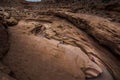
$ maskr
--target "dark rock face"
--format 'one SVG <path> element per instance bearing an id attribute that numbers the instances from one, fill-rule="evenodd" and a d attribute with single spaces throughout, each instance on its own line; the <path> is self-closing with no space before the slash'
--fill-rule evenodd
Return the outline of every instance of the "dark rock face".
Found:
<path id="1" fill-rule="evenodd" d="M 10 17 L 11 16 L 7 13 L 2 11 L 0 11 L 0 80 L 17 80 L 13 78 L 9 75 L 11 71 L 11 70 L 1 62 L 1 58 L 2 60 L 4 56 L 5 56 L 9 49 L 9 44 L 8 39 L 9 41 L 8 36 L 8 31 L 7 27 L 8 25 L 6 19 L 9 19 Z"/>
<path id="2" fill-rule="evenodd" d="M 0 71 L 0 80 L 17 80 L 4 73 Z"/>
<path id="3" fill-rule="evenodd" d="M 16 25 L 18 23 L 16 19 L 10 16 L 7 12 L 1 11 L 0 12 L 0 58 L 4 57 L 3 56 L 4 54 L 5 56 L 5 54 L 8 50 L 9 45 L 8 40 L 8 34 L 7 27 L 10 26 Z"/>
<path id="4" fill-rule="evenodd" d="M 6 51 L 7 53 L 8 47 L 8 34 L 7 30 L 3 24 L 1 22 L 0 25 L 0 58 L 4 57 L 2 56 L 5 55 Z"/>

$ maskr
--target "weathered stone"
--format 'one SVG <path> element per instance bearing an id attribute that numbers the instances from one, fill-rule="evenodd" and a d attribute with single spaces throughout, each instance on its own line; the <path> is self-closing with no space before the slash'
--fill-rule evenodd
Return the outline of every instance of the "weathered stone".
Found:
<path id="1" fill-rule="evenodd" d="M 110 2 L 110 0 L 84 0 L 86 1 L 80 0 L 44 0 L 47 2 L 39 3 L 27 3 L 23 1 L 19 0 L 18 1 L 2 0 L 0 4 L 12 6 L 13 3 L 18 6 L 18 3 L 22 4 L 21 11 L 14 8 L 9 8 L 8 10 L 4 9 L 4 10 L 1 9 L 2 13 L 0 13 L 0 27 L 1 25 L 0 32 L 1 33 L 0 38 L 1 42 L 0 43 L 0 52 L 3 62 L 9 66 L 15 74 L 15 77 L 19 80 L 76 80 L 120 80 L 119 73 L 120 75 L 120 63 L 117 56 L 120 56 L 120 28 L 118 28 L 119 24 L 113 23 L 108 20 L 101 17 L 96 16 L 92 15 L 87 15 L 91 12 L 98 14 L 96 11 L 100 9 L 107 10 L 109 11 L 104 11 L 100 10 L 99 12 L 112 16 L 108 14 L 111 13 L 114 17 L 114 13 L 119 15 L 119 5 L 113 4 L 115 5 L 103 6 L 101 7 L 101 3 L 100 6 L 101 8 L 99 8 L 94 4 L 103 1 L 103 3 Z M 5 54 L 8 49 L 3 47 L 6 46 L 8 42 L 5 41 L 9 39 L 4 38 L 6 33 L 7 33 L 7 29 L 10 35 L 10 41 L 11 45 L 7 55 L 3 58 L 2 56 Z M 8 74 L 10 70 L 4 69 L 0 66 L 0 71 Z M 7 28 L 7 25 L 12 26 L 17 25 L 18 20 L 25 18 L 16 26 Z M 22 7 L 24 7 L 29 8 L 29 10 L 23 10 Z M 87 14 L 76 13 L 80 11 Z M 11 15 L 5 12 L 3 11 L 8 11 Z M 5 80 L 5 79 L 9 80 L 8 78 L 0 78 Z M 13 76 L 13 74 L 11 71 L 10 75 Z M 118 21 L 120 16 L 117 16 Z M 62 8 L 60 9 L 53 9 L 55 8 Z M 70 8 L 73 7 L 74 11 Z M 46 6 L 40 6 L 44 4 Z M 31 9 L 36 9 L 36 11 Z M 73 11 L 74 13 L 69 13 Z M 24 19 L 27 17 L 29 19 Z M 44 11 L 40 10 L 43 9 Z M 4 77 L 4 75 L 1 76 Z M 53 3 L 58 3 L 56 4 Z M 48 10 L 51 9 L 53 10 Z"/>
<path id="2" fill-rule="evenodd" d="M 8 50 L 8 46 L 9 48 L 8 43 L 8 33 L 4 26 L 1 24 L 0 25 L 0 58 L 4 57 L 2 56 L 5 55 Z"/>
<path id="3" fill-rule="evenodd" d="M 97 40 L 99 44 L 103 45 L 105 47 L 109 48 L 108 50 L 112 52 L 111 54 L 112 56 L 116 54 L 118 55 L 117 57 L 116 55 L 116 59 L 118 56 L 120 56 L 120 43 L 119 45 L 120 41 L 120 28 L 117 26 L 120 26 L 120 25 L 119 25 L 115 23 L 113 23 L 106 19 L 104 19 L 101 17 L 94 16 L 85 14 L 76 14 L 68 12 L 54 12 L 51 14 L 55 14 L 57 16 L 64 18 L 72 23 L 78 28 L 81 30 L 82 30 L 88 34 L 88 35 L 92 36 L 93 39 Z M 119 80 L 120 79 L 119 75 L 120 69 L 116 67 L 119 67 L 120 65 L 120 63 L 117 63 L 114 65 L 108 62 L 110 61 L 111 62 L 110 58 L 109 61 L 108 58 L 106 58 L 108 60 L 104 60 L 106 59 L 104 58 L 106 55 L 103 57 L 104 56 L 99 56 L 100 59 L 101 57 L 101 59 L 110 69 L 117 80 Z M 116 61 L 113 61 L 113 63 L 118 62 L 118 60 L 114 60 Z M 104 54 L 106 53 L 102 53 Z"/>
<path id="4" fill-rule="evenodd" d="M 62 12 L 64 13 L 56 13 L 55 15 L 66 18 L 67 20 L 71 22 L 75 25 L 80 29 L 82 29 L 84 31 L 89 35 L 93 37 L 101 44 L 107 47 L 113 51 L 114 53 L 115 54 L 120 55 L 120 43 L 119 45 L 120 41 L 120 28 L 117 26 L 120 26 L 120 25 L 118 25 L 109 21 L 109 20 L 101 18 L 101 17 L 94 16 L 90 15 L 82 14 L 77 14 L 66 12 L 67 13 Z"/>
<path id="5" fill-rule="evenodd" d="M 83 32 L 79 30 L 72 25 L 68 22 L 55 17 L 55 19 L 54 20 L 52 16 L 52 23 L 47 23 L 49 22 L 40 23 L 44 26 L 40 27 L 35 28 L 37 27 L 34 26 L 38 23 L 34 21 L 26 21 L 24 20 L 19 22 L 19 24 L 15 27 L 8 28 L 11 35 L 10 39 L 11 45 L 11 47 L 7 55 L 4 59 L 3 61 L 8 65 L 9 65 L 12 70 L 16 75 L 17 79 L 27 80 L 31 79 L 32 80 L 37 80 L 41 79 L 42 80 L 46 80 L 49 78 L 55 80 L 55 79 L 59 80 L 63 79 L 68 80 L 79 80 L 77 79 L 83 80 L 91 78 L 94 80 L 95 79 L 102 80 L 106 79 L 113 80 L 112 71 L 112 70 L 116 71 L 119 67 L 119 65 L 117 66 L 114 65 L 119 63 L 113 55 L 108 52 L 98 45 L 89 37 Z M 105 66 L 104 67 L 104 68 L 99 65 L 100 63 Z M 109 65 L 112 66 L 113 69 L 110 68 Z M 56 40 L 55 36 L 56 37 L 58 38 Z M 111 59 L 110 57 L 112 57 L 112 61 Z M 110 71 L 107 69 L 108 67 Z M 41 28 L 44 27 L 44 29 Z M 104 54 L 109 54 L 107 55 Z M 104 72 L 107 71 L 106 73 Z"/>
<path id="6" fill-rule="evenodd" d="M 6 19 L 7 25 L 9 26 L 13 26 L 18 24 L 18 22 L 15 18 L 11 17 L 10 19 Z"/>

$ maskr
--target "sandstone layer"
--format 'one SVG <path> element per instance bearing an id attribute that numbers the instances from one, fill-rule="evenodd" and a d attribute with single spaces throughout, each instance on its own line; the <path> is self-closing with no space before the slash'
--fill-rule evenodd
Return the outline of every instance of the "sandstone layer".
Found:
<path id="1" fill-rule="evenodd" d="M 0 8 L 0 80 L 120 80 L 120 64 L 119 60 L 120 54 L 120 24 L 119 15 L 120 17 L 119 9 L 120 7 L 118 2 L 106 0 L 106 1 L 101 0 L 93 1 L 85 0 L 87 1 L 79 0 L 70 0 L 68 5 L 68 1 L 62 0 L 61 1 L 55 0 L 47 0 L 37 3 L 31 3 L 23 1 L 17 0 L 19 1 L 12 2 L 8 0 L 2 0 L 3 3 L 0 3 L 0 6 L 5 6 Z M 6 5 L 9 4 L 9 7 Z"/>

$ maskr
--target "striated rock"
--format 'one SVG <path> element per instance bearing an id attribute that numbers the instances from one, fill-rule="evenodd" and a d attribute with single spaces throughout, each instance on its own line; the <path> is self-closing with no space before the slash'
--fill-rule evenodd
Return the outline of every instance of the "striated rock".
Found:
<path id="1" fill-rule="evenodd" d="M 84 80 L 88 79 L 97 80 L 107 80 L 105 79 L 113 80 L 115 74 L 113 73 L 119 74 L 119 65 L 115 65 L 119 63 L 113 55 L 98 45 L 88 36 L 85 33 L 78 29 L 67 21 L 56 17 L 44 16 L 50 19 L 51 23 L 44 21 L 43 22 L 44 18 L 43 16 L 43 20 L 38 21 L 38 20 L 27 20 L 20 21 L 18 25 L 15 27 L 11 27 L 10 26 L 9 31 L 11 35 L 10 40 L 11 44 L 10 49 L 8 53 L 4 59 L 4 63 L 10 66 L 10 67 L 15 74 L 17 78 L 18 79 L 27 80 L 31 79 L 32 80 L 48 80 L 50 79 L 55 80 L 55 79 L 59 80 L 63 79 L 68 80 L 79 80 L 77 79 Z M 118 72 L 115 71 L 117 70 Z"/>
<path id="2" fill-rule="evenodd" d="M 6 66 L 0 63 L 0 80 L 16 80 L 9 76 L 13 76 L 19 80 L 120 80 L 119 73 L 120 75 L 120 64 L 119 60 L 120 54 L 120 27 L 119 29 L 120 24 L 112 22 L 115 18 L 119 23 L 119 13 L 120 9 L 119 3 L 112 3 L 117 0 L 111 1 L 113 0 L 43 0 L 39 3 L 30 3 L 23 0 L 12 0 L 14 1 L 6 0 L 1 0 L 0 6 L 11 6 L 7 8 L 0 7 L 0 59 Z M 9 43 L 11 44 L 9 47 L 8 40 L 8 31 L 9 33 Z M 16 6 L 18 9 L 12 7 Z M 9 26 L 16 26 L 14 27 L 7 27 Z M 104 18 L 109 18 L 109 20 L 105 19 Z M 87 14 L 81 14 L 85 12 Z M 93 15 L 87 15 L 91 13 Z M 19 22 L 18 24 L 18 20 L 22 20 Z"/>
<path id="3" fill-rule="evenodd" d="M 62 12 L 64 13 L 55 13 L 55 15 L 66 18 L 67 20 L 71 22 L 75 25 L 80 29 L 84 31 L 89 35 L 95 38 L 99 43 L 99 44 L 103 44 L 101 45 L 108 47 L 112 52 L 113 50 L 114 54 L 120 55 L 120 43 L 119 45 L 120 41 L 120 30 L 118 26 L 120 26 L 120 25 L 118 25 L 109 21 L 109 20 L 101 18 L 101 17 L 94 16 L 90 15 L 82 14 L 77 14 L 66 12 L 67 13 Z"/>
<path id="4" fill-rule="evenodd" d="M 117 24 L 115 23 L 113 23 L 106 19 L 104 19 L 100 17 L 90 15 L 82 14 L 76 14 L 68 12 L 54 12 L 55 15 L 60 17 L 64 18 L 72 23 L 78 28 L 81 30 L 82 30 L 88 34 L 88 35 L 92 36 L 93 39 L 97 40 L 99 44 L 101 44 L 106 47 L 110 49 L 107 49 L 111 51 L 114 52 L 110 54 L 112 55 L 116 54 L 119 55 L 120 55 L 120 50 L 119 52 L 120 48 L 119 46 L 120 40 L 120 30 Z M 120 66 L 119 63 L 117 63 L 114 65 L 109 63 L 109 59 L 111 63 L 111 60 L 109 58 L 105 58 L 108 60 L 104 60 L 104 58 L 106 56 L 106 53 L 102 53 L 105 55 L 104 57 L 102 56 L 99 56 L 99 58 L 114 72 L 112 72 L 116 79 L 119 80 L 120 78 L 118 74 L 119 74 L 120 70 L 119 68 L 117 68 L 117 66 L 119 67 Z M 116 60 L 112 62 L 114 62 L 114 63 L 118 61 Z"/>

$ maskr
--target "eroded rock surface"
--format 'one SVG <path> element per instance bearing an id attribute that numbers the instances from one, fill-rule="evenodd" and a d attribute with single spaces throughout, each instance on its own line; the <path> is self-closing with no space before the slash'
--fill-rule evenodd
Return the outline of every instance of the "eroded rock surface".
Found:
<path id="1" fill-rule="evenodd" d="M 104 19 L 100 17 L 90 15 L 82 14 L 77 14 L 66 12 L 65 14 L 64 12 L 62 13 L 57 12 L 59 13 L 55 13 L 55 15 L 66 18 L 67 20 L 71 22 L 79 28 L 86 32 L 88 34 L 93 37 L 101 44 L 111 49 L 111 51 L 112 51 L 116 54 L 120 55 L 120 50 L 119 52 L 120 48 L 120 43 L 119 45 L 120 41 L 120 29 L 119 27 L 120 25 L 116 24 L 118 23 L 113 23 L 106 19 Z"/>
<path id="2" fill-rule="evenodd" d="M 104 49 L 94 42 L 94 40 L 87 35 L 87 34 L 80 30 L 75 27 L 74 25 L 67 21 L 53 16 L 41 15 L 41 19 L 34 19 L 28 18 L 19 22 L 19 24 L 15 27 L 13 27 L 9 28 L 9 29 L 11 36 L 10 40 L 11 42 L 11 46 L 7 56 L 4 58 L 4 62 L 9 65 L 11 69 L 15 72 L 16 76 L 19 79 L 26 80 L 33 79 L 31 80 L 36 80 L 43 79 L 41 80 L 55 79 L 59 80 L 63 79 L 68 80 L 75 80 L 79 79 L 83 80 L 91 78 L 94 80 L 108 79 L 109 76 L 109 80 L 113 80 L 115 74 L 119 74 L 118 67 L 119 69 L 119 65 L 114 66 L 117 62 L 118 65 L 119 63 L 111 53 Z M 22 45 L 20 44 L 24 44 L 24 46 Z M 15 60 L 13 60 L 13 56 Z M 33 73 L 34 70 L 34 75 Z"/>
<path id="3" fill-rule="evenodd" d="M 30 7 L 30 9 L 21 9 L 19 10 L 15 8 L 4 8 L 0 9 L 0 52 L 2 65 L 0 65 L 0 79 L 7 80 L 14 80 L 15 77 L 18 80 L 120 80 L 119 73 L 120 75 L 120 64 L 119 60 L 120 52 L 120 30 L 119 26 L 120 26 L 118 18 L 116 22 L 108 21 L 110 20 L 99 16 L 91 15 L 87 13 L 82 14 L 82 13 L 78 11 L 84 7 L 78 7 L 77 3 L 71 4 L 69 5 L 76 5 L 77 9 L 70 9 L 70 6 L 65 6 L 66 2 L 61 8 L 54 4 L 53 5 L 46 5 L 46 8 L 42 6 L 50 3 L 45 3 L 41 6 L 37 6 L 33 3 L 26 3 L 20 2 L 25 6 Z M 117 6 L 111 10 L 107 10 L 112 12 L 117 11 L 114 13 L 119 15 L 119 12 L 114 9 L 120 6 Z M 37 10 L 39 7 L 45 9 L 43 10 Z M 98 7 L 94 5 L 90 8 Z M 99 9 L 105 9 L 103 5 L 103 8 L 96 8 Z M 8 46 L 8 41 L 9 39 L 10 46 Z M 54 7 L 49 7 L 54 5 L 55 9 Z M 35 9 L 34 4 L 36 7 Z M 8 27 L 13 26 L 15 27 Z M 75 2 L 72 0 L 71 1 Z"/>

